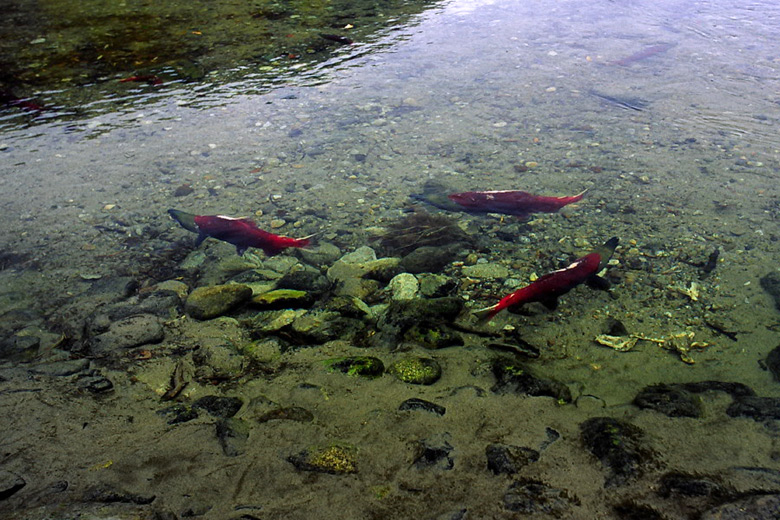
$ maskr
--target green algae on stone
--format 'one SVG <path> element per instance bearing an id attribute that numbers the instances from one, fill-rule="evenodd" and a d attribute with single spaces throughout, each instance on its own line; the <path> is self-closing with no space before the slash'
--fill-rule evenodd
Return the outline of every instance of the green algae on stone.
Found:
<path id="1" fill-rule="evenodd" d="M 252 289 L 247 286 L 239 284 L 228 284 L 205 287 L 199 287 L 192 292 L 187 299 L 185 305 L 185 310 L 191 317 L 201 320 L 208 320 L 225 314 L 247 301 L 252 297 Z"/>
<path id="2" fill-rule="evenodd" d="M 496 379 L 495 385 L 491 388 L 492 392 L 501 394 L 508 393 L 514 393 L 533 396 L 547 396 L 555 398 L 560 404 L 573 402 L 571 392 L 566 385 L 556 380 L 540 377 L 534 374 L 528 366 L 517 362 L 509 358 L 500 357 L 492 361 L 492 372 Z"/>
<path id="3" fill-rule="evenodd" d="M 380 321 L 388 325 L 406 328 L 422 321 L 433 322 L 448 322 L 454 320 L 463 308 L 463 299 L 456 297 L 443 297 L 426 299 L 420 298 L 409 300 L 392 300 Z"/>
<path id="4" fill-rule="evenodd" d="M 296 310 L 290 309 L 266 311 L 260 312 L 253 317 L 243 322 L 251 331 L 254 336 L 260 336 L 276 332 L 291 324 L 298 318 L 306 314 L 308 311 L 301 309 Z"/>
<path id="5" fill-rule="evenodd" d="M 235 350 L 252 362 L 260 364 L 265 364 L 277 362 L 281 356 L 281 346 L 277 339 L 270 339 L 263 341 L 253 341 L 239 344 L 234 346 Z"/>
<path id="6" fill-rule="evenodd" d="M 380 359 L 372 356 L 348 356 L 345 357 L 330 359 L 323 362 L 331 371 L 339 371 L 352 376 L 359 376 L 373 378 L 381 376 L 384 372 L 384 365 Z"/>
<path id="7" fill-rule="evenodd" d="M 441 376 L 442 371 L 440 365 L 433 358 L 414 357 L 404 358 L 395 362 L 389 367 L 388 371 L 404 382 L 412 384 L 430 385 L 436 382 Z"/>
<path id="8" fill-rule="evenodd" d="M 355 452 L 354 448 L 344 446 L 334 445 L 324 448 L 320 448 L 303 451 L 295 455 L 289 456 L 287 460 L 300 470 L 334 474 L 348 474 L 357 472 Z"/>
<path id="9" fill-rule="evenodd" d="M 443 326 L 435 324 L 417 323 L 407 330 L 404 336 L 407 341 L 418 343 L 427 348 L 434 349 L 444 348 L 454 346 L 462 346 L 464 343 L 462 337 L 455 332 Z"/>
<path id="10" fill-rule="evenodd" d="M 325 303 L 325 309 L 339 314 L 346 317 L 359 318 L 369 317 L 373 314 L 371 308 L 364 302 L 356 297 L 340 295 L 328 299 Z"/>
<path id="11" fill-rule="evenodd" d="M 346 341 L 350 341 L 358 335 L 366 326 L 364 322 L 360 320 L 341 316 L 337 313 L 324 310 L 316 310 L 298 318 L 292 323 L 291 330 L 297 341 L 305 343 L 313 343 L 320 344 L 330 341 L 340 339 Z"/>
<path id="12" fill-rule="evenodd" d="M 313 298 L 307 292 L 302 290 L 286 289 L 277 289 L 259 295 L 252 298 L 252 303 L 258 306 L 270 309 L 289 308 L 299 308 L 311 306 Z"/>

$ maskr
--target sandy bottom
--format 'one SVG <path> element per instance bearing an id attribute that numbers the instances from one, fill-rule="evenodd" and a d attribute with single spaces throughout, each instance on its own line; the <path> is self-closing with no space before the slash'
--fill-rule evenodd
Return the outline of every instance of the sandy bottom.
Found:
<path id="1" fill-rule="evenodd" d="M 762 397 L 780 397 L 780 386 L 761 363 L 776 345 L 780 314 L 759 279 L 777 270 L 780 208 L 778 152 L 767 142 L 774 119 L 760 80 L 708 90 L 705 78 L 733 56 L 704 54 L 708 43 L 686 33 L 666 55 L 619 69 L 606 63 L 627 54 L 622 47 L 599 46 L 597 35 L 575 45 L 530 23 L 465 22 L 459 15 L 430 39 L 415 35 L 394 54 L 377 54 L 369 66 L 335 71 L 329 84 L 243 97 L 237 92 L 222 106 L 198 109 L 174 96 L 133 115 L 131 123 L 98 118 L 77 133 L 53 124 L 12 131 L 0 137 L 0 316 L 5 337 L 32 336 L 41 340 L 35 360 L 0 364 L 1 435 L 0 494 L 23 478 L 25 486 L 0 500 L 4 519 L 106 518 L 314 518 L 692 518 L 746 493 L 780 493 L 780 454 L 776 421 L 727 416 L 731 396 L 713 391 L 697 394 L 701 418 L 674 418 L 630 404 L 647 385 L 713 381 L 743 383 Z M 193 236 L 167 217 L 169 207 L 201 214 L 251 216 L 263 228 L 335 245 L 343 255 L 367 243 L 413 208 L 410 196 L 432 177 L 457 190 L 522 189 L 545 195 L 572 195 L 587 188 L 584 200 L 555 214 L 537 214 L 528 219 L 450 214 L 477 241 L 444 269 L 468 310 L 495 303 L 495 298 L 571 261 L 614 235 L 621 240 L 609 270 L 610 292 L 578 287 L 562 298 L 557 311 L 530 305 L 522 315 L 501 313 L 490 330 L 513 328 L 542 355 L 529 363 L 539 375 L 565 383 L 575 398 L 569 405 L 551 398 L 495 393 L 490 339 L 469 333 L 463 346 L 430 351 L 409 343 L 364 349 L 342 340 L 277 353 L 233 379 L 212 384 L 192 380 L 175 401 L 187 405 L 206 395 L 237 397 L 243 404 L 234 419 L 247 429 L 234 440 L 239 454 L 227 455 L 218 437 L 218 419 L 206 413 L 176 425 L 158 412 L 172 404 L 161 400 L 178 365 L 200 347 L 248 342 L 248 332 L 235 321 L 200 322 L 177 314 L 165 317 L 163 342 L 138 351 L 93 360 L 84 350 L 85 326 L 108 307 L 149 291 L 158 282 L 180 278 L 191 288 L 223 282 L 235 274 L 235 249 L 211 239 L 198 249 L 206 258 L 197 270 L 180 269 L 195 249 Z M 610 471 L 582 444 L 581 424 L 592 417 L 614 417 L 640 429 L 641 469 L 623 485 L 604 487 Z M 388 364 L 406 354 L 434 357 L 443 367 L 443 378 L 429 386 L 405 384 L 391 375 L 369 380 L 325 370 L 322 360 L 367 352 Z M 343 447 L 354 458 L 354 473 L 332 474 L 296 469 L 289 457 L 333 446 Z M 512 475 L 490 472 L 485 451 L 493 443 L 539 450 L 539 459 Z M 84 373 L 61 377 L 37 373 L 36 367 L 63 360 L 90 359 L 92 376 L 111 380 L 114 390 L 95 394 L 84 386 Z M 659 494 L 664 477 L 676 473 L 717 483 L 721 492 L 697 497 Z M 593 341 L 616 319 L 631 333 L 667 342 L 640 340 L 630 352 L 618 352 Z M 535 483 L 555 496 L 538 493 L 530 514 L 510 509 L 507 492 L 518 483 Z M 639 95 L 649 102 L 642 111 L 627 109 L 587 93 L 594 86 L 611 95 Z M 467 277 L 462 267 L 473 262 L 504 266 L 510 280 Z M 278 407 L 300 407 L 312 413 L 312 421 L 257 420 Z M 408 398 L 421 398 L 446 407 L 445 415 L 397 409 Z M 417 464 L 426 447 L 446 447 L 451 463 Z M 687 364 L 668 338 L 691 332 Z M 637 39 L 639 48 L 669 36 L 656 27 Z M 701 268 L 717 249 L 718 263 L 708 275 Z M 531 48 L 516 39 L 522 30 L 538 39 Z M 474 35 L 473 51 L 458 45 L 464 34 Z M 740 90 L 750 104 L 727 93 Z"/>

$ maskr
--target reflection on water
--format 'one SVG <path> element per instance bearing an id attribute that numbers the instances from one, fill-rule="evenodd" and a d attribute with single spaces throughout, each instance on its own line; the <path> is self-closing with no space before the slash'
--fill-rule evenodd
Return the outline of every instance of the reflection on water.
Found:
<path id="1" fill-rule="evenodd" d="M 424 10 L 431 2 L 390 1 L 377 4 L 350 1 L 234 2 L 184 1 L 148 2 L 136 0 L 117 2 L 94 0 L 84 2 L 19 0 L 6 7 L 0 25 L 0 100 L 5 106 L 0 123 L 43 122 L 56 118 L 81 119 L 108 111 L 122 111 L 142 101 L 151 102 L 170 94 L 177 84 L 192 83 L 214 87 L 246 77 L 251 86 L 245 93 L 260 92 L 282 82 L 319 75 L 323 69 L 317 64 L 328 63 L 328 68 L 370 51 L 382 36 L 409 22 L 410 17 Z"/>

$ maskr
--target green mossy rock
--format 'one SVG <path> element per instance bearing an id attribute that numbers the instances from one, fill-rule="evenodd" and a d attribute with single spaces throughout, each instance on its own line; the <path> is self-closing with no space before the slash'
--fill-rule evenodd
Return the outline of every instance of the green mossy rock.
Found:
<path id="1" fill-rule="evenodd" d="M 349 341 L 356 336 L 365 328 L 365 324 L 360 320 L 352 318 L 343 317 L 333 312 L 316 310 L 296 319 L 292 324 L 292 332 L 298 342 L 319 344 L 338 339 Z"/>
<path id="2" fill-rule="evenodd" d="M 555 398 L 561 403 L 572 403 L 572 396 L 568 387 L 564 384 L 555 380 L 536 376 L 527 365 L 517 362 L 512 358 L 496 358 L 492 363 L 492 371 L 496 379 L 496 383 L 490 390 L 498 394 L 513 393 L 534 396 L 547 396 Z"/>
<path id="3" fill-rule="evenodd" d="M 325 309 L 331 311 L 336 312 L 346 317 L 357 318 L 363 318 L 371 316 L 372 312 L 370 307 L 366 303 L 359 299 L 354 297 L 341 295 L 330 298 L 325 304 Z"/>
<path id="4" fill-rule="evenodd" d="M 461 346 L 465 343 L 460 335 L 448 328 L 437 324 L 417 323 L 405 332 L 404 338 L 408 341 L 420 344 L 425 347 L 431 349 L 436 349 L 454 346 Z"/>
<path id="5" fill-rule="evenodd" d="M 252 296 L 252 289 L 246 285 L 236 284 L 228 284 L 196 288 L 189 296 L 185 304 L 185 310 L 191 317 L 201 320 L 205 320 L 212 319 L 227 313 L 242 304 L 250 300 Z"/>
<path id="6" fill-rule="evenodd" d="M 442 297 L 426 299 L 420 298 L 409 300 L 395 300 L 391 302 L 385 314 L 380 321 L 380 325 L 398 326 L 405 329 L 419 322 L 450 322 L 459 314 L 463 307 L 463 300 L 457 297 Z"/>
<path id="7" fill-rule="evenodd" d="M 252 304 L 268 309 L 293 308 L 301 308 L 308 307 L 313 303 L 313 299 L 310 294 L 303 290 L 287 289 L 277 289 L 259 295 L 252 298 Z"/>
<path id="8" fill-rule="evenodd" d="M 325 366 L 334 371 L 339 371 L 349 375 L 373 378 L 381 376 L 384 372 L 384 365 L 380 359 L 370 356 L 349 356 L 347 357 L 335 358 L 324 361 Z"/>
<path id="9" fill-rule="evenodd" d="M 325 448 L 305 450 L 295 455 L 288 457 L 288 461 L 294 465 L 297 469 L 304 471 L 309 471 L 333 474 L 348 474 L 357 472 L 356 463 L 355 451 L 352 447 L 338 446 L 335 445 Z"/>
<path id="10" fill-rule="evenodd" d="M 408 357 L 395 362 L 391 365 L 388 371 L 404 382 L 412 384 L 430 385 L 434 383 L 441 377 L 442 371 L 441 366 L 434 359 L 419 357 Z"/>
<path id="11" fill-rule="evenodd" d="M 287 309 L 282 310 L 262 311 L 253 317 L 243 322 L 251 331 L 254 337 L 259 337 L 276 332 L 290 325 L 298 318 L 305 315 L 308 311 L 300 309 L 297 310 Z"/>

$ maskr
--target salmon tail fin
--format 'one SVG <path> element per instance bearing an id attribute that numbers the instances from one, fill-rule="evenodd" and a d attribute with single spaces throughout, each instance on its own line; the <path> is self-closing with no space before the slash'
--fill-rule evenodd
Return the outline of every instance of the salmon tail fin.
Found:
<path id="1" fill-rule="evenodd" d="M 198 233 L 199 231 L 194 219 L 196 215 L 181 211 L 173 209 L 169 209 L 168 212 L 170 216 L 184 228 L 192 232 Z"/>
<path id="2" fill-rule="evenodd" d="M 601 272 L 601 271 L 607 267 L 610 260 L 619 242 L 619 237 L 612 237 L 606 242 L 602 245 L 597 248 L 593 251 L 599 253 L 601 259 L 599 265 L 597 273 Z"/>
<path id="3" fill-rule="evenodd" d="M 301 248 L 305 248 L 311 244 L 311 239 L 313 235 L 309 235 L 298 239 L 295 239 L 295 242 L 294 247 Z"/>
<path id="4" fill-rule="evenodd" d="M 501 309 L 497 303 L 495 305 L 474 311 L 473 314 L 477 317 L 478 321 L 483 322 L 488 322 L 499 313 Z"/>
<path id="5" fill-rule="evenodd" d="M 611 237 L 604 245 L 605 248 L 610 249 L 613 251 L 617 246 L 619 242 L 619 238 L 617 237 Z"/>
<path id="6" fill-rule="evenodd" d="M 313 251 L 307 247 L 314 241 L 316 241 L 316 236 L 323 232 L 318 232 L 303 237 L 299 239 L 296 239 L 298 245 L 296 247 L 303 249 L 307 251 Z"/>
<path id="7" fill-rule="evenodd" d="M 572 196 L 568 198 L 569 202 L 568 201 L 569 204 L 578 202 L 583 199 L 583 198 L 588 191 L 589 190 L 587 187 L 586 189 L 576 195 Z"/>

